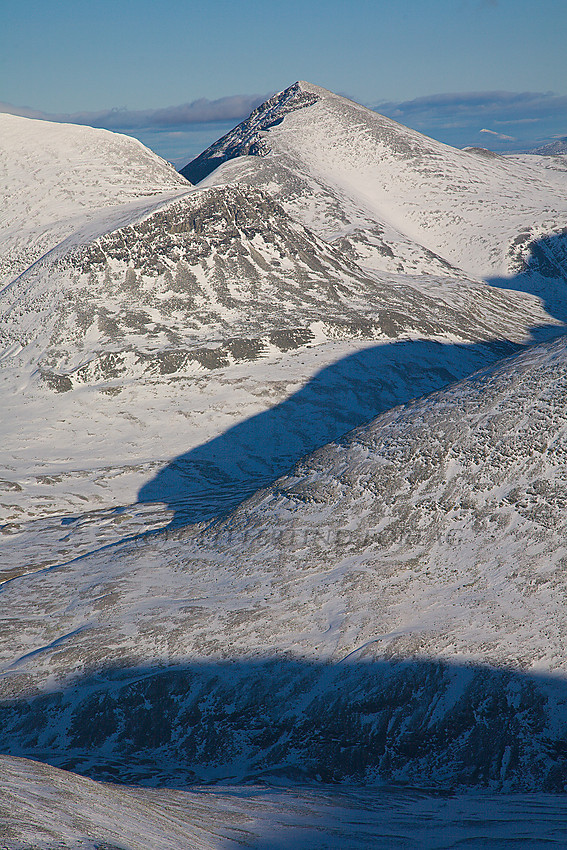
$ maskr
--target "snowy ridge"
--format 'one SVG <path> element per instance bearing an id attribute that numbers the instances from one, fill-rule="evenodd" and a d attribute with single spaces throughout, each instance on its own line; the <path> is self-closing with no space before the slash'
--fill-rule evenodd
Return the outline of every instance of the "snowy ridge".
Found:
<path id="1" fill-rule="evenodd" d="M 460 296 L 455 292 L 457 280 L 417 294 L 411 280 L 368 277 L 356 265 L 292 219 L 263 192 L 227 187 L 197 191 L 156 211 L 144 207 L 144 217 L 73 251 L 71 247 L 29 270 L 5 291 L 2 336 L 6 352 L 33 346 L 33 367 L 75 371 L 98 356 L 112 354 L 111 376 L 119 376 L 118 353 L 137 351 L 148 358 L 160 351 L 172 361 L 164 365 L 163 374 L 178 373 L 183 347 L 195 349 L 209 341 L 218 348 L 219 340 L 226 336 L 235 343 L 246 335 L 251 343 L 248 360 L 265 345 L 259 337 L 281 332 L 299 336 L 295 345 L 290 337 L 284 345 L 288 350 L 314 338 L 308 327 L 317 322 L 331 339 L 356 335 L 367 339 L 395 339 L 412 336 L 468 341 L 499 339 L 524 340 L 531 326 L 550 319 L 537 303 L 527 298 L 471 282 Z M 558 265 L 549 274 L 560 275 L 564 251 L 553 257 L 553 246 L 530 259 L 536 272 L 543 261 Z M 226 365 L 226 351 L 217 351 L 218 365 Z M 45 322 L 45 339 L 41 342 L 41 329 Z M 138 210 L 128 209 L 131 220 Z M 37 344 L 47 349 L 39 355 Z"/>
<path id="2" fill-rule="evenodd" d="M 567 154 L 567 138 L 564 137 L 543 146 L 534 149 L 529 153 L 544 156 L 563 156 Z"/>

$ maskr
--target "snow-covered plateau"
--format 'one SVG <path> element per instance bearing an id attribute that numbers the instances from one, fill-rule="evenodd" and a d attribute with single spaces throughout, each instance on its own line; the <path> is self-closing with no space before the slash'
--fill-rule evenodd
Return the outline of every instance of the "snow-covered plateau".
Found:
<path id="1" fill-rule="evenodd" d="M 525 847 L 564 846 L 567 779 L 566 540 L 567 476 L 567 168 L 561 156 L 499 156 L 483 150 L 454 150 L 312 84 L 300 82 L 272 98 L 179 173 L 137 142 L 105 131 L 0 115 L 2 185 L 0 369 L 3 471 L 0 480 L 0 747 L 3 778 L 1 847 L 412 847 L 503 846 L 511 838 Z"/>

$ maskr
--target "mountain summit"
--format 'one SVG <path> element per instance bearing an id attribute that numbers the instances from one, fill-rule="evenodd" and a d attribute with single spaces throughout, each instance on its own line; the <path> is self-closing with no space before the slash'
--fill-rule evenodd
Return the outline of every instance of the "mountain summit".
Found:
<path id="1" fill-rule="evenodd" d="M 293 111 L 314 104 L 319 98 L 317 91 L 326 91 L 299 80 L 284 91 L 275 95 L 256 108 L 246 120 L 214 143 L 201 154 L 179 171 L 192 183 L 198 183 L 224 162 L 239 156 L 248 155 L 261 155 L 268 152 L 269 148 L 262 137 L 261 133 L 282 122 L 285 115 Z"/>

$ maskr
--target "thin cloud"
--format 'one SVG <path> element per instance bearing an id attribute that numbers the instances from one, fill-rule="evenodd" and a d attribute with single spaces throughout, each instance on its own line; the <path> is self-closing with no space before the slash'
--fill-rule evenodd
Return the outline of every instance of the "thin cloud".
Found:
<path id="1" fill-rule="evenodd" d="M 129 110 L 125 108 L 116 108 L 97 112 L 51 113 L 0 103 L 0 112 L 63 123 L 82 124 L 100 128 L 124 130 L 153 127 L 160 128 L 191 125 L 195 124 L 234 121 L 239 121 L 247 117 L 249 113 L 264 101 L 268 95 L 229 95 L 214 101 L 202 98 L 189 103 L 152 110 Z"/>
<path id="2" fill-rule="evenodd" d="M 26 107 L 18 107 L 8 103 L 0 102 L 0 113 L 5 113 L 23 117 L 45 119 L 45 113 Z"/>
<path id="3" fill-rule="evenodd" d="M 507 137 L 502 134 L 492 135 L 493 143 L 501 143 L 498 150 L 505 150 L 505 142 L 514 142 L 515 150 L 551 138 L 554 133 L 564 135 L 567 130 L 567 96 L 544 92 L 477 91 L 478 92 L 441 93 L 401 102 L 388 101 L 373 105 L 373 109 L 399 122 L 447 143 L 459 146 L 474 145 L 478 140 L 481 129 L 500 126 L 510 128 L 514 134 Z"/>
<path id="4" fill-rule="evenodd" d="M 502 125 L 515 124 L 515 125 L 522 124 L 536 124 L 542 119 L 538 118 L 516 118 L 509 120 L 495 120 L 494 123 L 498 125 Z"/>
<path id="5" fill-rule="evenodd" d="M 479 131 L 481 133 L 490 134 L 501 140 L 516 141 L 515 137 L 510 136 L 503 134 L 497 132 L 489 129 L 484 128 Z"/>
<path id="6" fill-rule="evenodd" d="M 567 118 L 567 96 L 560 96 L 552 93 L 491 91 L 484 92 L 445 93 L 416 98 L 410 101 L 398 102 L 387 101 L 377 104 L 371 108 L 390 117 L 403 116 L 418 116 L 428 119 L 442 120 L 446 117 L 454 119 L 456 115 L 469 116 L 473 114 L 496 114 L 503 120 L 534 118 L 561 113 Z"/>

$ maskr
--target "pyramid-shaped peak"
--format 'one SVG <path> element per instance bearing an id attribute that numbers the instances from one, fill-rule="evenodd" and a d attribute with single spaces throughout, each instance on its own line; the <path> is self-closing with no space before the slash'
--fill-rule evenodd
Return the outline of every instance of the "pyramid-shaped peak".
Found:
<path id="1" fill-rule="evenodd" d="M 315 130 L 325 113 L 326 133 L 335 138 L 343 138 L 345 134 L 354 133 L 354 126 L 368 125 L 369 135 L 387 135 L 392 147 L 397 150 L 408 145 L 408 139 L 412 139 L 414 144 L 438 147 L 438 143 L 427 140 L 422 135 L 387 118 L 354 101 L 307 81 L 298 80 L 285 89 L 273 95 L 260 105 L 243 121 L 182 169 L 180 173 L 193 184 L 197 184 L 224 162 L 237 157 L 253 155 L 265 156 L 272 151 L 274 138 L 270 135 L 270 140 L 265 132 L 278 127 L 288 115 L 300 113 L 306 120 L 302 122 L 305 126 L 313 123 Z M 307 116 L 307 107 L 323 106 L 318 116 Z"/>
<path id="2" fill-rule="evenodd" d="M 180 173 L 193 183 L 198 183 L 221 163 L 238 156 L 268 152 L 263 150 L 262 132 L 282 122 L 286 114 L 313 105 L 326 94 L 331 94 L 307 82 L 297 81 L 286 89 L 273 95 L 253 111 L 248 118 L 212 145 L 198 157 L 182 169 Z"/>

